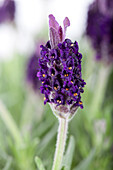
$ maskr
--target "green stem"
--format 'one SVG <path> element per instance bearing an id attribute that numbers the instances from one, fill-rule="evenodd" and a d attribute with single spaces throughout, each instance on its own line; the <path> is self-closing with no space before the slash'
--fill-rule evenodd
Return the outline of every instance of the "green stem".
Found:
<path id="1" fill-rule="evenodd" d="M 102 105 L 105 94 L 107 84 L 109 76 L 109 74 L 111 69 L 110 65 L 109 67 L 104 67 L 100 68 L 97 81 L 95 88 L 93 99 L 91 105 L 90 111 L 92 114 L 91 113 L 92 117 L 91 115 L 92 118 L 98 114 L 98 112 L 100 109 Z"/>
<path id="2" fill-rule="evenodd" d="M 57 139 L 56 148 L 54 159 L 53 166 L 52 170 L 59 170 L 61 169 L 61 165 L 63 157 L 63 155 L 65 148 L 66 139 L 68 124 L 68 120 L 63 118 L 59 118 L 59 126 Z"/>
<path id="3" fill-rule="evenodd" d="M 19 146 L 23 144 L 22 136 L 21 135 L 18 128 L 15 123 L 11 115 L 6 108 L 2 102 L 0 100 L 0 116 L 4 123 L 7 128 L 11 134 L 14 140 L 16 145 Z"/>

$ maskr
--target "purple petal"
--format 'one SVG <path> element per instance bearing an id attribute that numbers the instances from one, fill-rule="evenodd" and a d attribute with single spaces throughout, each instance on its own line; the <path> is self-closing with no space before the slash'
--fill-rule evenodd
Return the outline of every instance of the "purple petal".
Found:
<path id="1" fill-rule="evenodd" d="M 37 72 L 37 77 L 40 77 L 40 72 Z"/>
<path id="2" fill-rule="evenodd" d="M 51 28 L 52 27 L 53 28 L 58 32 L 59 25 L 57 21 L 56 21 L 54 16 L 51 14 L 49 16 L 49 27 Z"/>
<path id="3" fill-rule="evenodd" d="M 61 25 L 58 30 L 58 33 L 60 41 L 61 43 L 63 40 L 63 31 Z"/>
<path id="4" fill-rule="evenodd" d="M 49 24 L 50 36 L 50 40 L 51 48 L 53 48 L 58 45 L 58 44 L 60 41 L 59 33 L 58 32 L 59 28 L 59 24 L 58 23 L 55 19 L 55 18 L 51 13 L 49 16 Z"/>
<path id="5" fill-rule="evenodd" d="M 58 43 L 62 42 L 65 38 L 66 30 L 69 25 L 70 27 L 70 22 L 68 18 L 66 17 L 63 22 L 64 26 L 64 32 L 63 34 L 63 30 L 61 26 L 60 27 L 57 21 L 56 21 L 54 16 L 51 14 L 49 16 L 49 24 L 50 36 L 50 40 L 51 48 L 53 48 L 58 45 Z"/>
<path id="6" fill-rule="evenodd" d="M 59 41 L 60 42 L 58 33 L 52 26 L 50 29 L 50 40 L 51 48 L 53 48 L 58 45 Z"/>
<path id="7" fill-rule="evenodd" d="M 65 39 L 66 31 L 68 26 L 70 26 L 70 21 L 67 16 L 66 18 L 65 16 L 64 22 L 63 20 L 64 28 L 64 34 L 63 39 Z"/>

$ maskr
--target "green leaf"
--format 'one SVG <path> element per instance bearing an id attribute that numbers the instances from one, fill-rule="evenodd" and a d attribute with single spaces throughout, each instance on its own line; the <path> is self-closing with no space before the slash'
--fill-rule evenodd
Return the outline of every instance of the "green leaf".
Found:
<path id="1" fill-rule="evenodd" d="M 88 156 L 87 158 L 82 161 L 81 161 L 79 165 L 72 170 L 88 170 L 91 163 L 95 155 L 96 149 L 95 148 L 93 149 L 92 150 Z"/>
<path id="2" fill-rule="evenodd" d="M 75 140 L 73 136 L 71 136 L 69 142 L 66 152 L 66 154 L 64 156 L 62 165 L 64 168 L 64 170 L 70 170 L 71 168 L 72 161 L 74 153 L 75 145 Z"/>
<path id="3" fill-rule="evenodd" d="M 2 119 L 2 120 L 10 133 L 14 139 L 16 145 L 19 146 L 23 145 L 23 139 L 19 130 L 16 123 L 11 114 L 7 109 L 3 103 L 2 102 L 1 100 L 0 103 L 0 119 Z"/>
<path id="4" fill-rule="evenodd" d="M 12 158 L 10 157 L 8 157 L 7 160 L 5 167 L 4 166 L 3 170 L 9 170 L 10 167 L 12 162 Z"/>
<path id="5" fill-rule="evenodd" d="M 57 131 L 57 125 L 55 124 L 51 129 L 43 138 L 41 141 L 41 142 L 38 146 L 38 154 L 43 152 L 48 145 L 55 135 Z"/>
<path id="6" fill-rule="evenodd" d="M 54 122 L 55 121 L 50 121 L 50 119 L 46 119 L 45 121 L 41 122 L 41 123 L 38 127 L 35 133 L 39 136 L 40 136 L 47 132 L 48 130 L 49 129 L 53 126 Z"/>
<path id="7" fill-rule="evenodd" d="M 44 166 L 40 158 L 36 156 L 35 158 L 35 162 L 37 166 L 38 170 L 45 170 Z"/>

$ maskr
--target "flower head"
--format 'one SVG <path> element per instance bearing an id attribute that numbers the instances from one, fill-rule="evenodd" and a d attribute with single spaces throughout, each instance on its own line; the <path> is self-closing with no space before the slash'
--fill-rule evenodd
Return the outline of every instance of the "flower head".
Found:
<path id="1" fill-rule="evenodd" d="M 82 54 L 78 52 L 79 48 L 78 49 L 78 44 L 75 40 L 74 44 L 70 39 L 65 39 L 65 35 L 66 29 L 70 24 L 70 20 L 66 17 L 64 20 L 64 32 L 62 28 L 59 24 L 58 24 L 53 15 L 49 15 L 50 38 L 50 41 L 47 42 L 45 46 L 41 45 L 42 50 L 41 51 L 41 55 L 39 61 L 40 69 L 37 75 L 41 81 L 42 82 L 41 91 L 45 96 L 44 99 L 44 103 L 45 105 L 48 101 L 56 114 L 61 116 L 62 117 L 72 116 L 79 106 L 83 109 L 83 104 L 81 100 L 81 93 L 85 92 L 84 91 L 83 88 L 86 83 L 84 81 L 81 77 L 81 64 Z"/>
<path id="2" fill-rule="evenodd" d="M 108 11 L 105 4 L 109 2 L 106 0 L 102 1 L 100 0 L 96 0 L 96 1 L 92 3 L 89 7 L 87 21 L 87 25 L 86 32 L 87 36 L 91 39 L 92 44 L 96 52 L 96 59 L 101 60 L 102 60 L 106 63 L 112 63 L 113 61 L 113 17 L 109 12 L 105 12 L 106 10 Z M 113 7 L 112 10 L 113 12 Z"/>
<path id="3" fill-rule="evenodd" d="M 12 0 L 5 0 L 3 4 L 0 8 L 0 23 L 7 21 L 13 21 L 15 16 L 15 2 Z"/>

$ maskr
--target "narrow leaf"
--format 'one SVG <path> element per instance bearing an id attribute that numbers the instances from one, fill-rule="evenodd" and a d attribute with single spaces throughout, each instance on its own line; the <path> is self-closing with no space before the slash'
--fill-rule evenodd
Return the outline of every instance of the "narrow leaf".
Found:
<path id="1" fill-rule="evenodd" d="M 10 157 L 8 157 L 7 160 L 5 167 L 4 166 L 3 170 L 9 170 L 10 167 L 12 162 L 12 158 Z"/>
<path id="2" fill-rule="evenodd" d="M 39 170 L 45 170 L 44 166 L 40 158 L 36 156 L 35 158 L 35 162 L 38 169 Z"/>
<path id="3" fill-rule="evenodd" d="M 38 154 L 43 152 L 48 145 L 55 135 L 57 131 L 57 125 L 55 124 L 51 129 L 43 138 L 41 141 L 41 142 L 38 146 Z"/>
<path id="4" fill-rule="evenodd" d="M 72 170 L 89 170 L 89 167 L 95 155 L 95 151 L 96 152 L 95 148 L 93 149 L 92 150 L 88 156 L 87 158 L 82 161 L 81 161 L 79 165 Z"/>
<path id="5" fill-rule="evenodd" d="M 73 136 L 71 136 L 69 142 L 66 152 L 66 155 L 65 153 L 62 165 L 64 168 L 64 170 L 70 170 L 71 168 L 71 166 L 73 158 L 75 146 L 75 140 Z"/>
<path id="6" fill-rule="evenodd" d="M 1 118 L 8 130 L 11 134 L 14 139 L 16 145 L 17 144 L 19 146 L 23 144 L 23 140 L 19 130 L 16 124 L 16 123 L 13 118 L 11 114 L 7 109 L 3 103 L 2 102 L 1 100 L 0 103 L 0 120 Z"/>

